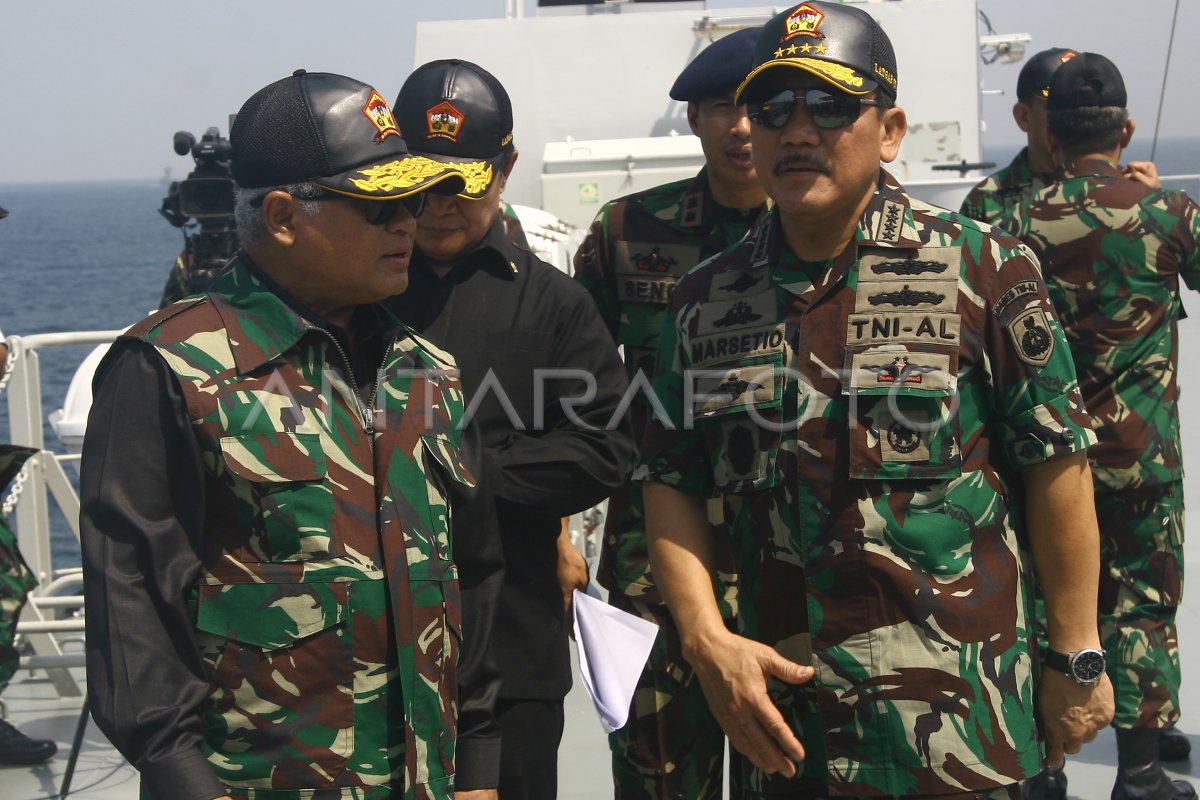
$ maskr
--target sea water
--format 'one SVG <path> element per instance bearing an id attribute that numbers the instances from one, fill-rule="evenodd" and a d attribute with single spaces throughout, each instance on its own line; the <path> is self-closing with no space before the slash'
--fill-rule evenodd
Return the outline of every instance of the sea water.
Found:
<path id="1" fill-rule="evenodd" d="M 166 189 L 160 182 L 133 182 L 33 185 L 0 185 L 0 203 L 11 215 L 0 222 L 0 329 L 7 335 L 26 335 L 51 332 L 119 329 L 129 326 L 156 308 L 167 276 L 183 244 L 182 232 L 157 213 Z M 48 348 L 39 352 L 45 416 L 60 407 L 74 371 L 93 346 Z M 55 507 L 52 544 L 56 569 L 79 564 L 78 543 Z M 10 442 L 6 393 L 0 396 L 0 442 Z M 44 424 L 47 447 L 60 449 L 52 430 Z"/>

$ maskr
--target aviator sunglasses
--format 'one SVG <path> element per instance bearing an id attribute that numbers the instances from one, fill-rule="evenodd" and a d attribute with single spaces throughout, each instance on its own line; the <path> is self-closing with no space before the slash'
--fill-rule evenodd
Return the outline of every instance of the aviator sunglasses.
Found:
<path id="1" fill-rule="evenodd" d="M 769 129 L 779 129 L 786 125 L 797 105 L 798 98 L 802 97 L 808 113 L 816 126 L 823 129 L 836 129 L 851 125 L 859 116 L 863 106 L 878 106 L 879 102 L 844 93 L 832 93 L 821 89 L 795 90 L 788 89 L 780 92 L 762 103 L 747 103 L 747 116 L 754 123 Z"/>
<path id="2" fill-rule="evenodd" d="M 372 225 L 384 225 L 391 221 L 401 206 L 405 207 L 414 219 L 420 215 L 426 206 L 427 195 L 425 191 L 404 197 L 388 200 L 367 200 L 324 190 L 318 190 L 303 197 L 287 192 L 292 196 L 300 200 L 322 201 L 332 199 L 342 199 L 356 202 L 362 208 L 366 222 Z M 261 195 L 251 200 L 250 205 L 254 207 L 261 207 L 266 195 Z"/>

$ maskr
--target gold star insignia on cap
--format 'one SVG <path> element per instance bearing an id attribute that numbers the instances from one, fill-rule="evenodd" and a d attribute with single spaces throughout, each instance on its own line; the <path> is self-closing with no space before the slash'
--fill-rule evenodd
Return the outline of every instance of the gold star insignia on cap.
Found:
<path id="1" fill-rule="evenodd" d="M 811 52 L 812 48 L 810 44 L 806 42 L 799 50 L 803 53 L 807 53 Z"/>
<path id="2" fill-rule="evenodd" d="M 818 53 L 824 53 L 828 50 L 827 46 L 823 44 L 819 44 L 814 50 Z"/>
<path id="3" fill-rule="evenodd" d="M 774 52 L 774 57 L 776 58 L 780 58 L 783 56 L 784 52 L 782 48 L 778 49 Z"/>
<path id="4" fill-rule="evenodd" d="M 798 48 L 793 43 L 788 49 L 788 54 L 790 55 L 794 55 L 798 50 Z"/>

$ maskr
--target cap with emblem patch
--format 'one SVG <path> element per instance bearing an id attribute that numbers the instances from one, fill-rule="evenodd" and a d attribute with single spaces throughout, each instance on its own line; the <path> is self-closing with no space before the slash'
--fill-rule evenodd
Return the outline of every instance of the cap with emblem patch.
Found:
<path id="1" fill-rule="evenodd" d="M 346 76 L 297 70 L 293 75 L 273 83 L 255 93 L 241 107 L 230 130 L 233 180 L 242 188 L 263 188 L 310 182 L 335 192 L 364 199 L 385 200 L 411 195 L 436 185 L 448 191 L 457 191 L 465 182 L 456 169 L 409 152 L 386 101 L 371 86 Z"/>
<path id="2" fill-rule="evenodd" d="M 677 77 L 669 93 L 670 97 L 675 100 L 688 102 L 723 96 L 734 91 L 744 79 L 753 65 L 754 47 L 760 28 L 745 28 L 727 35 L 711 44 L 699 53 Z"/>
<path id="3" fill-rule="evenodd" d="M 476 200 L 486 194 L 495 178 L 503 169 L 513 149 L 513 116 L 508 94 L 498 80 L 483 68 L 468 61 L 451 59 L 429 62 L 413 71 L 401 88 L 395 106 L 399 127 L 414 151 L 436 161 L 454 165 L 463 175 L 467 186 L 458 194 Z"/>
<path id="4" fill-rule="evenodd" d="M 752 70 L 737 90 L 736 102 L 745 102 L 747 93 L 763 74 L 785 67 L 805 71 L 850 94 L 865 95 L 877 89 L 895 100 L 898 86 L 896 60 L 891 42 L 876 20 L 863 10 L 846 5 L 810 0 L 775 16 L 764 26 L 757 39 Z"/>
<path id="5" fill-rule="evenodd" d="M 1026 103 L 1031 99 L 1039 96 L 1045 98 L 1048 94 L 1051 81 L 1061 65 L 1077 55 L 1076 51 L 1063 48 L 1051 48 L 1032 55 L 1023 66 L 1018 76 L 1016 94 L 1018 101 Z"/>

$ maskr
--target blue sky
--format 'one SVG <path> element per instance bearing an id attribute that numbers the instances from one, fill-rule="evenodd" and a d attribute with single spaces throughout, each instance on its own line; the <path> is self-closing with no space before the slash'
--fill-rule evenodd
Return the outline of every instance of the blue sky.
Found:
<path id="1" fill-rule="evenodd" d="M 173 153 L 170 140 L 175 130 L 187 129 L 198 135 L 214 124 L 227 134 L 227 117 L 256 89 L 299 68 L 340 72 L 371 82 L 391 100 L 411 66 L 416 20 L 502 16 L 505 0 L 394 0 L 390 3 L 316 0 L 203 0 L 186 4 L 147 0 L 109 0 L 97 3 L 6 2 L 0 32 L 0 183 L 158 178 L 168 166 L 176 178 L 185 176 L 192 162 Z M 1123 70 L 1129 87 L 1131 112 L 1139 125 L 1139 141 L 1147 147 L 1155 125 L 1174 0 L 979 0 L 997 31 L 1031 33 L 1030 52 L 1059 45 L 1106 53 Z M 1185 46 L 1200 34 L 1200 3 L 1182 2 L 1160 136 L 1194 136 L 1200 129 L 1200 110 L 1189 75 L 1200 74 L 1200 49 Z M 1009 95 L 983 98 L 989 148 L 1019 141 L 1009 114 L 1018 66 L 997 64 L 984 68 L 984 88 L 1009 90 Z M 711 0 L 708 9 L 719 11 L 764 5 L 733 0 Z"/>

